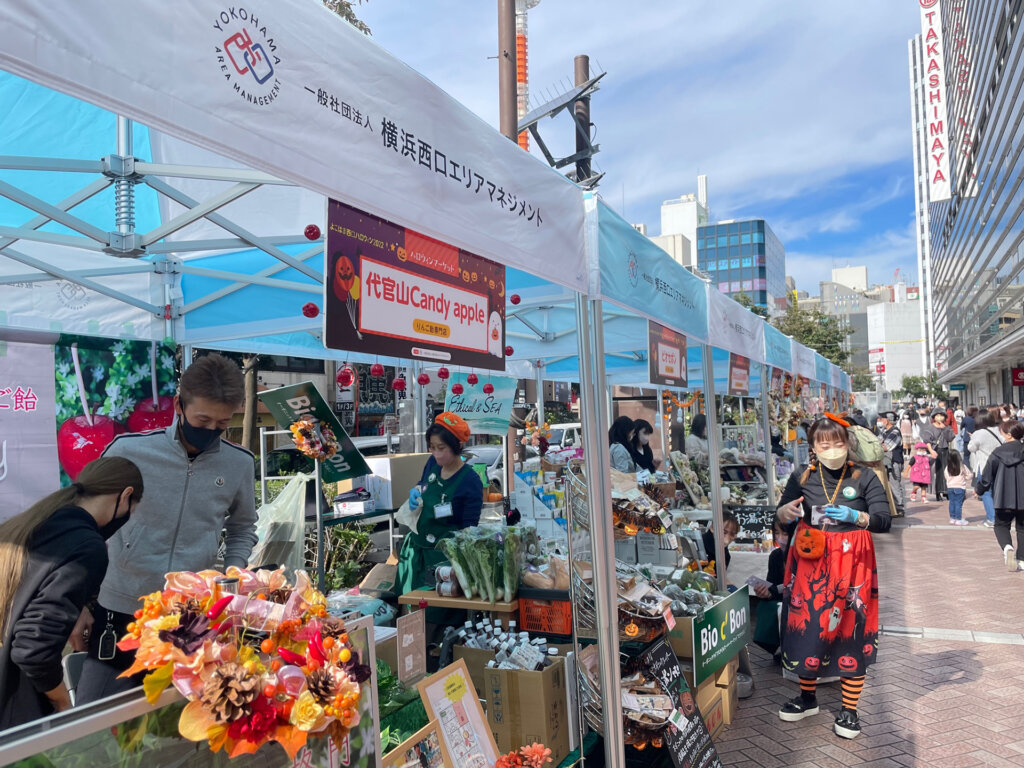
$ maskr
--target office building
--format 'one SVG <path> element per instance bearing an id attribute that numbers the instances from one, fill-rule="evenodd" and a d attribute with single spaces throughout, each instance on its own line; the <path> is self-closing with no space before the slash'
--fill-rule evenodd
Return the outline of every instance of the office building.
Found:
<path id="1" fill-rule="evenodd" d="M 786 305 L 786 283 L 785 248 L 764 219 L 749 219 L 738 221 L 734 220 L 698 227 L 696 235 L 698 268 L 710 275 L 713 284 L 723 293 L 733 296 L 744 292 L 757 305 L 775 310 L 784 310 Z"/>
<path id="2" fill-rule="evenodd" d="M 707 175 L 699 175 L 698 180 L 698 192 L 694 194 L 687 194 L 675 199 L 664 201 L 660 211 L 661 226 L 660 235 L 649 238 L 657 245 L 667 252 L 672 258 L 685 267 L 691 268 L 697 266 L 694 244 L 698 227 L 705 225 L 709 222 L 709 213 L 707 193 Z"/>
<path id="3" fill-rule="evenodd" d="M 905 297 L 899 301 L 873 303 L 866 308 L 868 371 L 882 384 L 883 388 L 891 391 L 901 388 L 903 376 L 922 376 L 922 349 L 925 345 L 919 301 L 907 300 L 905 286 L 902 292 L 897 285 L 897 292 Z"/>
<path id="4" fill-rule="evenodd" d="M 923 300 L 930 305 L 930 340 L 934 349 L 934 365 L 943 383 L 965 386 L 962 397 L 967 403 L 1022 402 L 1024 389 L 1013 382 L 1013 369 L 1024 368 L 1024 203 L 1020 193 L 1024 179 L 1020 93 L 1024 83 L 1024 32 L 1021 28 L 1024 0 L 968 3 L 956 0 L 939 0 L 922 11 L 922 35 L 910 43 L 910 70 L 919 197 L 918 225 L 922 238 L 927 234 L 926 273 L 922 282 Z"/>
<path id="5" fill-rule="evenodd" d="M 832 282 L 850 287 L 856 291 L 867 291 L 868 287 L 868 271 L 866 266 L 848 266 L 832 269 Z"/>

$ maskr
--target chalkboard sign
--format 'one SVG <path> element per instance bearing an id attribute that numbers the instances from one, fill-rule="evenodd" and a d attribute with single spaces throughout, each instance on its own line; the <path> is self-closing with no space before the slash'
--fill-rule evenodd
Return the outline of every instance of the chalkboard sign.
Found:
<path id="1" fill-rule="evenodd" d="M 745 506 L 735 506 L 729 507 L 728 511 L 736 516 L 740 526 L 740 530 L 736 541 L 753 541 L 759 539 L 764 540 L 772 530 L 772 525 L 776 509 L 771 506 L 749 505 Z"/>
<path id="2" fill-rule="evenodd" d="M 672 722 L 663 731 L 665 745 L 676 768 L 721 768 L 721 764 L 707 728 L 684 678 L 675 653 L 664 638 L 643 653 L 642 657 L 646 670 L 659 681 L 672 698 L 676 710 L 673 714 Z"/>

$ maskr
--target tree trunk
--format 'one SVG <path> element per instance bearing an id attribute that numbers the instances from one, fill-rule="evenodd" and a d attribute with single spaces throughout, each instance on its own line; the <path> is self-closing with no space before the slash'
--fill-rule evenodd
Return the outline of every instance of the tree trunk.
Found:
<path id="1" fill-rule="evenodd" d="M 245 391 L 245 400 L 242 431 L 242 446 L 255 454 L 258 448 L 258 432 L 256 427 L 257 415 L 257 394 L 258 364 L 258 354 L 243 357 L 243 368 Z"/>

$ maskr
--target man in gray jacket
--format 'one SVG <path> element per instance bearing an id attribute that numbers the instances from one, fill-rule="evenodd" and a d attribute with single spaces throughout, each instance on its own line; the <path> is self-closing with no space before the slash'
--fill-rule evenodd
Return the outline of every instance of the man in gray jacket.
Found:
<path id="1" fill-rule="evenodd" d="M 254 488 L 254 455 L 220 437 L 244 399 L 244 385 L 240 367 L 217 353 L 198 358 L 183 374 L 175 401 L 175 422 L 167 429 L 118 436 L 103 455 L 127 457 L 141 469 L 147 492 L 127 524 L 108 541 L 109 564 L 100 592 L 91 629 L 87 629 L 88 655 L 76 693 L 77 702 L 93 701 L 139 685 L 139 680 L 116 678 L 132 664 L 134 654 L 122 652 L 114 647 L 141 606 L 139 597 L 162 589 L 168 571 L 198 571 L 215 567 L 222 531 L 225 542 L 224 566 L 244 567 L 257 540 Z"/>

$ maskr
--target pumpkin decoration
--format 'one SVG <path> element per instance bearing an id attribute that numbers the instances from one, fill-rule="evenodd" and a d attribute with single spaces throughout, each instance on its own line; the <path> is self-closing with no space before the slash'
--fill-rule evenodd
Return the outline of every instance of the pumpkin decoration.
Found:
<path id="1" fill-rule="evenodd" d="M 815 671 L 819 669 L 820 665 L 820 659 L 816 657 L 807 657 L 804 662 L 804 666 L 811 671 Z"/>
<path id="2" fill-rule="evenodd" d="M 837 663 L 840 670 L 847 671 L 855 671 L 858 665 L 855 657 L 849 655 L 840 656 Z"/>
<path id="3" fill-rule="evenodd" d="M 825 547 L 825 536 L 821 531 L 806 527 L 798 532 L 795 543 L 798 556 L 804 559 L 813 560 L 817 559 L 824 555 Z"/>
<path id="4" fill-rule="evenodd" d="M 347 301 L 349 298 L 356 279 L 355 269 L 353 264 L 349 257 L 340 253 L 335 263 L 334 272 L 333 289 L 336 297 L 342 301 Z"/>
<path id="5" fill-rule="evenodd" d="M 631 622 L 625 626 L 623 632 L 629 637 L 636 637 L 639 633 L 639 628 L 637 624 L 633 622 Z"/>
<path id="6" fill-rule="evenodd" d="M 865 656 L 869 656 L 873 653 L 875 649 L 872 644 L 865 644 L 863 647 L 863 652 Z"/>

